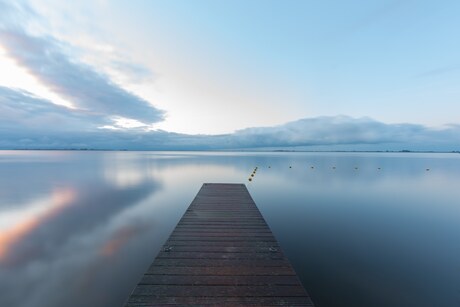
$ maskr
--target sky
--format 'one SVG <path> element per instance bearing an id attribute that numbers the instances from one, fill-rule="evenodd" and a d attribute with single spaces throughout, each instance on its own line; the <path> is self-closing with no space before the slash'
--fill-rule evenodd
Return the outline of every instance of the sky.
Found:
<path id="1" fill-rule="evenodd" d="M 0 149 L 18 148 L 181 149 L 214 149 L 304 146 L 311 148 L 354 148 L 438 150 L 460 150 L 460 39 L 460 2 L 427 0 L 273 1 L 266 0 L 236 1 L 188 0 L 154 1 L 68 1 L 50 0 L 8 1 L 0 0 Z"/>

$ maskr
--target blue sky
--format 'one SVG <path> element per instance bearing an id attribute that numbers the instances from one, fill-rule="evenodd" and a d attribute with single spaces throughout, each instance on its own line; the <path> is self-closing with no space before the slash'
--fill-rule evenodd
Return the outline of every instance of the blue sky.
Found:
<path id="1" fill-rule="evenodd" d="M 211 1 L 42 1 L 0 1 L 0 120 L 1 148 L 95 146 L 105 136 L 114 143 L 104 142 L 106 147 L 149 148 L 191 148 L 217 148 L 229 143 L 248 147 L 267 146 L 308 146 L 330 144 L 382 144 L 379 149 L 393 143 L 406 147 L 447 150 L 457 150 L 459 142 L 460 82 L 460 2 L 456 1 Z M 365 135 L 359 133 L 353 138 L 346 137 L 340 130 L 344 121 L 358 130 L 371 131 Z M 280 128 L 292 143 L 279 142 Z M 257 133 L 257 138 L 240 140 L 249 133 Z M 136 136 L 139 141 L 133 145 L 129 136 Z M 373 131 L 374 123 L 385 131 Z M 320 131 L 316 129 L 319 121 L 324 127 Z M 233 139 L 222 143 L 223 136 Z M 263 137 L 265 142 L 254 141 Z"/>

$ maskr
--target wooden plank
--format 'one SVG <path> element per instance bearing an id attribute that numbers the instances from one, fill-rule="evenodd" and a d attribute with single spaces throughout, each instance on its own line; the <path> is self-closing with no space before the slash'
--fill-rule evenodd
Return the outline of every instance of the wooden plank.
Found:
<path id="1" fill-rule="evenodd" d="M 237 247 L 275 247 L 279 244 L 275 241 L 247 241 L 243 240 L 237 241 L 200 241 L 178 240 L 174 240 L 170 239 L 166 242 L 165 246 L 173 246 L 173 248 L 176 246 L 214 246 Z"/>
<path id="2" fill-rule="evenodd" d="M 204 184 L 150 267 L 134 290 L 126 303 L 127 307 L 139 306 L 204 305 L 227 306 L 314 306 L 309 297 L 259 211 L 246 188 L 243 184 Z"/>
<path id="3" fill-rule="evenodd" d="M 255 237 L 253 238 L 262 237 L 269 238 L 274 240 L 274 236 L 270 233 L 264 232 L 238 232 L 234 231 L 220 232 L 201 232 L 193 231 L 189 232 L 183 231 L 176 231 L 174 232 L 173 232 L 172 236 L 177 237 L 201 237 L 199 238 L 207 237 L 211 238 L 212 237 L 220 237 L 218 238 L 227 237 Z"/>
<path id="4" fill-rule="evenodd" d="M 222 286 L 227 285 L 231 285 L 235 286 L 240 285 L 244 285 L 248 286 L 252 285 L 261 286 L 278 285 L 282 286 L 291 285 L 298 285 L 298 281 L 295 275 L 267 276 L 226 275 L 222 276 L 217 275 L 213 276 L 205 275 L 144 275 L 139 285 L 209 285 L 218 285 Z"/>
<path id="5" fill-rule="evenodd" d="M 310 307 L 315 306 L 310 302 L 305 302 L 304 297 L 205 297 L 160 297 L 138 296 L 133 295 L 125 307 L 148 307 L 171 306 L 200 306 L 209 305 L 223 307 L 228 307 L 249 306 L 253 307 L 280 306 L 301 306 Z"/>
<path id="6" fill-rule="evenodd" d="M 259 296 L 263 297 L 272 296 L 305 296 L 305 291 L 301 285 L 297 284 L 297 285 L 280 286 L 274 285 L 266 285 L 258 286 L 254 285 L 248 286 L 246 285 L 236 286 L 230 285 L 224 286 L 176 285 L 138 285 L 132 293 L 134 295 L 165 296 L 186 296 L 184 297 L 193 296 L 200 296 L 204 295 L 209 296 Z"/>
<path id="7" fill-rule="evenodd" d="M 258 260 L 281 259 L 285 259 L 281 253 L 261 252 L 256 253 L 244 252 L 246 253 L 241 252 L 237 253 L 229 252 L 194 252 L 161 252 L 156 258 L 173 259 L 235 259 L 233 260 L 242 259 L 249 260 L 254 259 Z"/>
<path id="8" fill-rule="evenodd" d="M 210 259 L 185 259 L 163 258 L 157 258 L 155 261 L 155 265 L 160 266 L 175 266 L 173 267 L 182 266 L 192 267 L 195 266 L 237 266 L 241 265 L 243 266 L 266 267 L 271 267 L 275 266 L 278 267 L 283 266 L 290 267 L 289 262 L 283 259 L 272 259 L 268 260 L 250 259 Z"/>
<path id="9" fill-rule="evenodd" d="M 172 267 L 158 266 L 152 265 L 145 274 L 148 275 L 156 274 L 183 275 L 200 275 L 219 276 L 232 275 L 255 276 L 276 276 L 295 275 L 294 271 L 289 267 L 273 267 L 268 270 L 264 267 L 245 266 L 241 265 L 235 266 L 223 266 L 215 267 L 211 266 L 199 267 Z"/>
<path id="10" fill-rule="evenodd" d="M 278 246 L 230 246 L 226 245 L 222 246 L 218 246 L 214 245 L 209 246 L 185 245 L 177 245 L 173 247 L 173 252 L 189 252 L 204 253 L 208 252 L 221 253 L 266 253 L 270 251 L 269 248 L 272 247 L 276 248 Z"/>

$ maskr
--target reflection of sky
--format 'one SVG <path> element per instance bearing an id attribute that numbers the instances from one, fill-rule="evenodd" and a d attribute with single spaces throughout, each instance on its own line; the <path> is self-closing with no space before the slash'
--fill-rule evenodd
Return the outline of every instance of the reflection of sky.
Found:
<path id="1" fill-rule="evenodd" d="M 460 230 L 460 210 L 456 202 L 460 197 L 460 158 L 456 155 L 308 153 L 254 153 L 48 152 L 0 152 L 0 306 L 113 306 L 121 305 L 150 263 L 197 192 L 203 182 L 246 182 L 252 195 L 313 298 L 323 306 L 337 306 L 338 300 L 354 306 L 369 306 L 378 301 L 390 306 L 404 306 L 416 302 L 423 306 L 442 297 L 448 306 L 458 298 L 460 246 L 456 237 Z M 248 183 L 247 179 L 255 166 L 260 166 L 253 182 Z"/>
<path id="2" fill-rule="evenodd" d="M 63 158 L 53 159 L 54 153 L 40 161 L 43 152 L 26 155 L 22 152 L 9 163 L 2 163 L 2 181 L 10 181 L 10 191 L 1 195 L 0 242 L 0 285 L 7 290 L 0 297 L 0 305 L 21 306 L 59 306 L 73 300 L 75 306 L 98 306 L 107 304 L 113 300 L 105 286 L 114 275 L 108 270 L 119 271 L 116 264 L 126 246 L 137 238 L 152 231 L 155 225 L 142 216 L 142 202 L 162 186 L 154 178 L 145 176 L 148 181 L 142 180 L 130 185 L 119 185 L 117 181 L 105 180 L 105 174 L 113 174 L 108 179 L 117 178 L 123 182 L 129 182 L 122 174 L 127 168 L 120 164 L 121 169 L 110 172 L 104 167 L 107 156 L 102 153 L 77 155 L 70 153 Z M 30 289 L 26 297 L 21 292 L 25 289 Z M 129 292 L 129 285 L 120 289 Z M 137 207 L 137 215 L 130 212 Z M 115 300 L 123 299 L 114 294 Z M 5 172 L 12 176 L 4 177 Z M 121 290 L 121 296 L 126 294 Z"/>
<path id="3" fill-rule="evenodd" d="M 300 277 L 320 306 L 454 306 L 459 301 L 460 279 L 458 269 L 460 265 L 460 244 L 457 238 L 460 228 L 460 210 L 458 206 L 460 179 L 460 158 L 456 155 L 430 155 L 327 154 L 322 159 L 320 155 L 306 155 L 290 161 L 292 169 L 288 168 L 282 160 L 258 171 L 258 178 L 250 191 L 296 269 L 304 274 Z"/>
<path id="4" fill-rule="evenodd" d="M 5 261 L 8 257 L 8 253 L 12 248 L 14 244 L 19 242 L 25 237 L 33 232 L 37 227 L 51 219 L 60 213 L 66 205 L 68 205 L 75 197 L 74 191 L 70 189 L 66 190 L 58 190 L 52 191 L 50 199 L 40 200 L 32 204 L 25 210 L 18 211 L 16 210 L 12 210 L 2 215 L 0 219 L 0 224 L 2 227 L 0 237 L 0 261 Z"/>

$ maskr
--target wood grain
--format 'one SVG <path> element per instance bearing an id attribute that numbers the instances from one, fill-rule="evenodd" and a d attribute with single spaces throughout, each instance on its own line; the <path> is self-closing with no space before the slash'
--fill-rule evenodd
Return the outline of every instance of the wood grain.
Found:
<path id="1" fill-rule="evenodd" d="M 126 303 L 125 307 L 142 306 L 201 306 L 205 305 L 224 306 L 313 306 L 312 302 L 254 202 L 244 184 L 208 184 L 204 184 L 150 267 L 132 293 Z"/>

